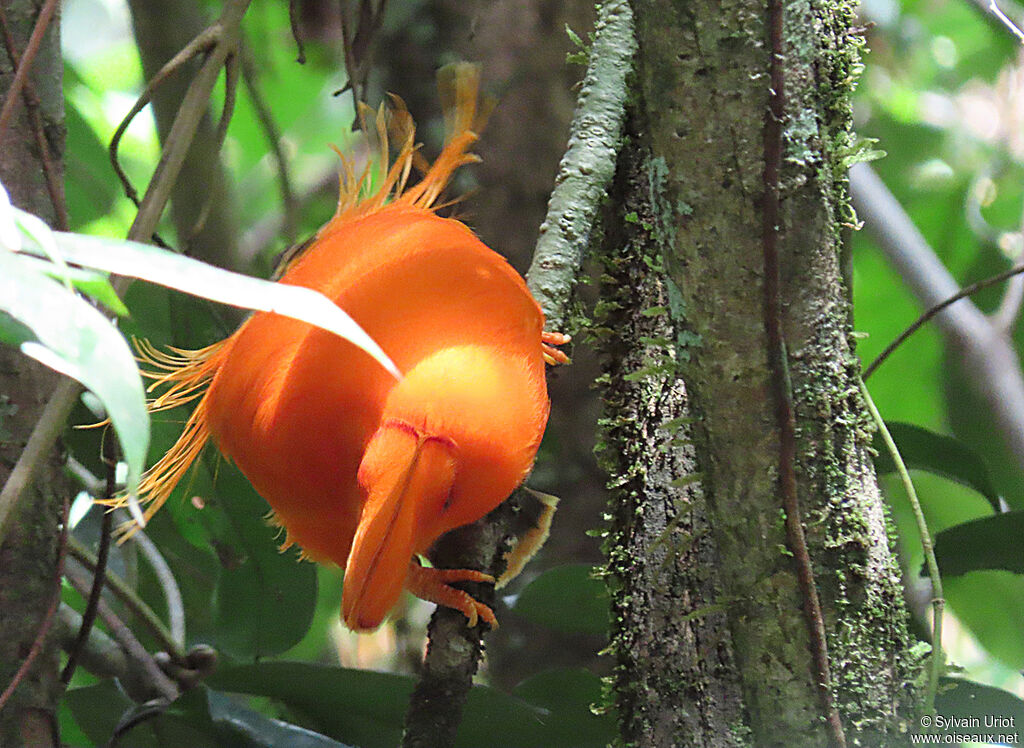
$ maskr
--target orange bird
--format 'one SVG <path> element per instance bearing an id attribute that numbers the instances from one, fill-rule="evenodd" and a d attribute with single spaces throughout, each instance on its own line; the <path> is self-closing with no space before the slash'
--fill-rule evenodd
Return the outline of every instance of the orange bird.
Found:
<path id="1" fill-rule="evenodd" d="M 338 304 L 376 340 L 404 375 L 397 382 L 380 364 L 350 342 L 302 322 L 270 313 L 252 315 L 230 338 L 202 350 L 162 353 L 143 343 L 142 359 L 157 369 L 154 386 L 170 385 L 150 406 L 159 411 L 201 397 L 175 446 L 145 475 L 141 494 L 150 501 L 147 518 L 163 503 L 210 437 L 238 466 L 273 509 L 272 521 L 286 528 L 285 548 L 295 542 L 311 560 L 336 563 L 345 569 L 342 616 L 353 630 L 371 630 L 382 622 L 405 588 L 422 598 L 463 611 L 472 627 L 479 618 L 496 623 L 490 608 L 449 584 L 461 581 L 495 581 L 479 570 L 426 568 L 417 561 L 444 532 L 479 519 L 506 499 L 531 469 L 549 414 L 544 364 L 568 359 L 553 347 L 569 338 L 543 331 L 544 317 L 521 277 L 459 221 L 438 216 L 433 208 L 456 168 L 476 159 L 467 151 L 478 137 L 478 69 L 460 64 L 442 85 L 450 134 L 438 159 L 428 168 L 415 146 L 413 121 L 399 99 L 376 114 L 382 164 L 376 189 L 365 195 L 369 168 L 359 178 L 344 157 L 338 210 L 301 255 L 289 262 L 279 282 L 317 289 Z M 399 139 L 397 157 L 388 167 L 388 134 Z M 413 165 L 426 173 L 414 187 L 405 186 Z"/>

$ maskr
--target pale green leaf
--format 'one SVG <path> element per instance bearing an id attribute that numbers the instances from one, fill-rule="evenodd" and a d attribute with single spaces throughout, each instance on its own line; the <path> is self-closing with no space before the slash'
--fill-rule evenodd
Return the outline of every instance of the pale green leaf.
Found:
<path id="1" fill-rule="evenodd" d="M 374 340 L 346 313 L 319 292 L 306 288 L 271 282 L 227 271 L 172 252 L 135 242 L 115 240 L 61 232 L 52 232 L 60 253 L 67 262 L 144 280 L 232 306 L 272 312 L 304 321 L 332 332 L 348 340 L 368 353 L 397 378 L 401 376 L 394 364 Z"/>
<path id="2" fill-rule="evenodd" d="M 144 389 L 132 352 L 123 337 L 103 314 L 77 294 L 48 277 L 26 262 L 26 258 L 9 252 L 0 252 L 0 309 L 30 330 L 36 339 L 21 342 L 21 351 L 46 365 L 80 382 L 101 400 L 117 434 L 128 469 L 127 484 L 129 495 L 135 495 L 149 445 L 149 421 L 146 409 Z M 138 514 L 138 507 L 132 503 L 133 514 Z"/>

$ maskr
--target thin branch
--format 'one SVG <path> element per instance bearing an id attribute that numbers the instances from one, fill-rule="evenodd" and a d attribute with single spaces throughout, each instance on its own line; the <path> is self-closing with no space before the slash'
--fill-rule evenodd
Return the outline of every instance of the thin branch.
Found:
<path id="1" fill-rule="evenodd" d="M 130 682 L 128 658 L 118 644 L 109 637 L 100 629 L 93 627 L 84 647 L 80 647 L 80 661 L 83 668 L 100 677 L 115 677 Z M 66 603 L 60 603 L 53 629 L 53 636 L 64 651 L 70 651 L 77 646 L 78 634 L 82 627 L 82 616 Z"/>
<path id="2" fill-rule="evenodd" d="M 164 597 L 168 612 L 169 639 L 177 644 L 179 648 L 177 654 L 169 652 L 173 659 L 179 659 L 185 644 L 185 617 L 184 606 L 179 586 L 170 567 L 153 541 L 141 530 L 137 530 L 131 537 L 131 542 L 136 543 L 156 576 Z M 121 521 L 128 521 L 128 514 L 119 511 L 115 513 Z"/>
<path id="3" fill-rule="evenodd" d="M 211 178 L 207 181 L 212 182 L 219 167 L 218 160 L 226 138 L 229 125 L 233 115 L 237 99 L 238 63 L 238 49 L 226 58 L 224 67 L 225 73 L 225 93 L 221 116 L 214 134 L 211 158 Z M 196 219 L 186 243 L 190 243 L 203 231 L 212 206 L 216 192 L 210 189 Z"/>
<path id="4" fill-rule="evenodd" d="M 913 334 L 929 321 L 952 304 L 966 298 L 983 289 L 1002 282 L 1024 273 L 1024 263 L 990 277 L 972 284 L 946 299 L 930 308 L 895 338 L 864 370 L 862 374 L 862 379 L 866 380 L 889 356 Z"/>
<path id="5" fill-rule="evenodd" d="M 342 0 L 339 4 L 343 53 L 347 80 L 346 87 L 352 90 L 354 111 L 358 112 L 360 103 L 364 101 L 362 94 L 357 67 L 353 52 L 352 45 L 351 23 L 347 17 L 349 4 L 346 0 Z M 344 88 L 338 93 L 344 92 Z"/>
<path id="6" fill-rule="evenodd" d="M 106 573 L 105 584 L 123 604 L 147 627 L 162 649 L 166 651 L 177 664 L 183 665 L 187 663 L 187 656 L 173 634 L 169 632 L 155 612 L 116 574 Z M 72 536 L 68 542 L 68 553 L 91 572 L 95 571 L 98 559 Z"/>
<path id="7" fill-rule="evenodd" d="M 936 321 L 954 351 L 958 352 L 967 378 L 988 404 L 1008 446 L 1016 456 L 1019 464 L 1024 465 L 1024 376 L 1011 341 L 969 300 L 945 306 L 936 314 Z M 937 257 L 895 198 L 867 164 L 856 164 L 850 171 L 851 191 L 855 208 L 896 270 L 924 308 L 929 309 L 960 293 L 959 285 Z"/>
<path id="8" fill-rule="evenodd" d="M 13 518 L 15 509 L 25 491 L 34 481 L 38 472 L 62 429 L 73 407 L 81 388 L 76 381 L 64 378 L 60 381 L 37 422 L 24 448 L 0 493 L 0 544 L 4 540 L 10 522 Z"/>
<path id="9" fill-rule="evenodd" d="M 153 541 L 149 539 L 144 530 L 137 529 L 127 542 L 135 543 L 150 565 L 161 587 L 168 610 L 168 621 L 171 637 L 183 650 L 185 639 L 185 628 L 184 607 L 179 587 L 172 571 Z M 69 456 L 65 467 L 83 486 L 86 491 L 95 498 L 103 498 L 105 482 L 94 475 L 86 466 Z M 79 553 L 78 560 L 89 568 L 96 561 L 86 549 L 75 542 L 76 549 Z M 113 512 L 115 521 L 120 525 L 131 520 L 127 512 L 118 509 Z M 116 583 L 125 584 L 119 578 Z M 108 582 L 111 575 L 109 571 L 107 577 Z"/>
<path id="10" fill-rule="evenodd" d="M 172 186 L 177 178 L 197 128 L 206 111 L 211 93 L 228 56 L 237 53 L 242 18 L 251 0 L 227 0 L 221 16 L 213 27 L 217 29 L 217 42 L 209 52 L 185 95 L 165 142 L 162 154 L 128 235 L 129 240 L 143 241 L 153 233 L 170 196 Z"/>
<path id="11" fill-rule="evenodd" d="M 143 241 L 152 236 L 170 195 L 172 185 L 178 176 L 186 153 L 205 110 L 206 105 L 227 56 L 237 51 L 241 21 L 251 0 L 227 0 L 223 13 L 216 24 L 218 42 L 209 53 L 187 93 L 166 141 L 163 153 L 128 235 L 130 240 Z M 0 543 L 5 536 L 7 523 L 26 489 L 34 479 L 37 471 L 56 440 L 82 388 L 73 380 L 63 379 L 57 386 L 46 406 L 12 472 L 0 493 Z M 125 279 L 117 279 L 114 284 L 116 290 L 123 291 L 126 285 Z"/>
<path id="12" fill-rule="evenodd" d="M 1024 33 L 999 7 L 994 0 L 989 0 L 988 9 L 1016 38 L 1020 43 L 1024 44 Z"/>
<path id="13" fill-rule="evenodd" d="M 180 691 L 173 681 L 164 674 L 153 658 L 124 623 L 113 611 L 107 603 L 101 599 L 98 606 L 98 615 L 103 620 L 111 634 L 128 656 L 145 675 L 145 682 L 149 684 L 153 694 L 172 702 Z M 81 567 L 74 563 L 69 563 L 64 574 L 69 582 L 83 597 L 87 597 L 91 584 L 91 577 Z"/>
<path id="14" fill-rule="evenodd" d="M 63 505 L 60 536 L 58 543 L 58 552 L 55 567 L 55 593 L 40 625 L 35 639 L 27 655 L 9 684 L 0 695 L 0 711 L 3 708 L 27 674 L 35 660 L 40 654 L 54 620 L 61 598 L 62 588 L 61 581 L 64 570 L 68 537 L 68 528 L 69 502 L 66 498 Z"/>
<path id="15" fill-rule="evenodd" d="M 62 182 L 51 157 L 51 145 L 46 135 L 40 108 L 40 104 L 31 79 L 27 79 L 24 86 L 23 95 L 40 158 L 58 229 L 67 231 L 69 224 Z M 9 30 L 6 15 L 2 5 L 0 5 L 0 28 L 9 60 L 13 68 L 17 69 L 20 65 L 20 58 Z"/>
<path id="16" fill-rule="evenodd" d="M 632 67 L 636 47 L 631 7 L 625 0 L 609 0 L 600 6 L 590 60 L 571 127 L 567 150 L 562 159 L 527 278 L 528 285 L 544 312 L 548 329 L 556 330 L 566 326 L 568 306 L 599 209 L 613 175 L 621 142 L 626 99 L 629 94 L 626 79 Z"/>
<path id="17" fill-rule="evenodd" d="M 292 184 L 289 164 L 281 144 L 281 134 L 269 105 L 260 87 L 254 62 L 247 48 L 242 48 L 242 76 L 258 119 L 278 167 L 278 178 L 281 194 L 284 215 L 283 228 L 284 235 L 289 245 L 293 244 L 297 237 L 299 206 Z"/>
<path id="18" fill-rule="evenodd" d="M 218 41 L 220 32 L 217 27 L 211 27 L 204 30 L 162 67 L 158 73 L 149 81 L 131 109 L 122 119 L 114 133 L 108 148 L 108 152 L 113 168 L 130 200 L 138 207 L 140 203 L 137 192 L 121 166 L 118 155 L 119 146 L 124 134 L 134 119 L 151 101 L 154 93 L 169 77 L 196 56 L 209 52 Z"/>
<path id="19" fill-rule="evenodd" d="M 69 652 L 68 660 L 60 676 L 61 682 L 67 685 L 71 680 L 77 666 L 80 651 L 83 649 L 95 621 L 107 567 L 112 530 L 112 511 L 103 511 L 97 557 L 92 571 L 94 576 L 75 646 Z M 106 474 L 104 499 L 110 501 L 116 493 L 117 450 L 114 435 L 106 428 L 103 435 L 103 458 Z"/>
<path id="20" fill-rule="evenodd" d="M 303 41 L 300 32 L 298 18 L 298 14 L 299 0 L 289 0 L 289 19 L 291 32 L 297 48 L 297 55 L 296 62 L 299 64 L 305 64 L 306 60 Z"/>
<path id="21" fill-rule="evenodd" d="M 764 319 L 779 438 L 779 484 L 785 516 L 786 538 L 796 566 L 814 671 L 814 681 L 832 748 L 846 748 L 846 738 L 833 696 L 824 619 L 802 521 L 796 475 L 796 426 L 782 317 L 781 278 L 778 251 L 781 204 L 780 181 L 783 159 L 783 142 L 786 102 L 784 61 L 783 0 L 769 0 L 768 6 L 770 91 L 769 106 L 764 125 L 764 156 L 762 218 L 762 242 L 764 262 Z"/>
<path id="22" fill-rule="evenodd" d="M 26 83 L 36 55 L 39 50 L 44 36 L 56 10 L 58 4 L 57 0 L 46 0 L 38 16 L 28 43 L 9 89 L 0 114 L 0 143 L 2 143 L 4 135 L 18 100 L 21 96 L 23 87 Z"/>
<path id="23" fill-rule="evenodd" d="M 925 702 L 925 713 L 933 714 L 939 679 L 945 669 L 945 657 L 942 645 L 942 631 L 944 604 L 944 597 L 942 583 L 934 551 L 934 545 L 914 486 L 906 466 L 862 378 L 859 384 L 863 398 L 892 458 L 911 505 L 918 528 L 926 564 L 932 587 L 933 616 L 931 664 Z"/>

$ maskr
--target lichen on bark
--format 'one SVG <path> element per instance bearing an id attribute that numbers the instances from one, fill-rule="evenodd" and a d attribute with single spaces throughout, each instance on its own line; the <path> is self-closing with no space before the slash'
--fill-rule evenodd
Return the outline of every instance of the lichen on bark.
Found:
<path id="1" fill-rule="evenodd" d="M 611 642 L 607 652 L 616 662 L 608 691 L 619 715 L 623 744 L 654 747 L 737 748 L 746 744 L 742 698 L 716 572 L 716 554 L 693 439 L 694 413 L 678 369 L 700 342 L 686 327 L 678 290 L 665 272 L 649 187 L 656 169 L 637 148 L 624 152 L 613 191 L 617 217 L 609 222 L 602 262 L 601 304 L 592 331 L 604 354 L 605 368 L 601 382 L 604 407 L 598 457 L 611 478 L 606 577 L 613 599 Z"/>
<path id="2" fill-rule="evenodd" d="M 703 494 L 718 578 L 711 597 L 726 615 L 734 666 L 724 676 L 737 678 L 743 706 L 739 735 L 747 728 L 752 745 L 820 748 L 828 742 L 812 663 L 810 638 L 787 536 L 778 484 L 780 452 L 763 306 L 764 256 L 760 226 L 764 193 L 764 131 L 769 99 L 766 3 L 761 0 L 690 1 L 634 0 L 638 38 L 637 133 L 629 148 L 648 148 L 652 214 L 646 221 L 664 242 L 664 267 L 680 295 L 671 320 L 701 343 L 676 363 L 685 387 L 685 406 L 694 416 L 692 435 L 698 480 L 686 486 Z M 797 492 L 823 613 L 835 701 L 850 745 L 884 745 L 905 731 L 914 700 L 914 672 L 900 583 L 869 451 L 869 432 L 857 387 L 859 367 L 849 341 L 851 311 L 840 263 L 841 239 L 847 214 L 844 161 L 850 150 L 849 94 L 859 65 L 849 2 L 785 0 L 783 57 L 788 100 L 784 121 L 780 224 L 776 233 L 781 264 L 782 321 L 795 411 Z M 614 396 L 628 379 L 611 371 L 606 442 L 622 445 L 615 429 L 643 434 L 652 416 L 643 412 L 643 392 L 634 393 L 635 405 Z M 612 511 L 610 572 L 636 573 L 630 534 L 651 509 L 641 503 L 628 517 L 620 505 Z M 627 507 L 638 499 L 631 482 L 649 475 L 628 450 L 613 464 Z M 617 589 L 618 624 L 624 626 L 639 598 Z M 619 329 L 625 330 L 623 302 L 610 298 Z M 613 649 L 620 656 L 632 640 L 618 636 Z M 688 734 L 679 733 L 678 744 L 696 744 Z"/>

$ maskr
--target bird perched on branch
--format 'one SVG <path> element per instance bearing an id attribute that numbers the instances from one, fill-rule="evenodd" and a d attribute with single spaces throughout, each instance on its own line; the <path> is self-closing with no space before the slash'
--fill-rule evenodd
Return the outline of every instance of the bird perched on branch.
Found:
<path id="1" fill-rule="evenodd" d="M 413 120 L 397 97 L 375 114 L 381 168 L 371 181 L 370 167 L 359 176 L 344 157 L 337 213 L 296 258 L 289 260 L 279 282 L 318 289 L 345 310 L 383 348 L 404 375 L 398 380 L 355 344 L 302 322 L 269 313 L 254 314 L 228 339 L 199 351 L 160 352 L 144 343 L 141 356 L 153 369 L 154 387 L 169 386 L 150 406 L 157 411 L 200 399 L 175 446 L 145 475 L 141 491 L 149 517 L 166 499 L 211 437 L 222 453 L 234 461 L 272 508 L 272 521 L 286 529 L 285 547 L 296 543 L 308 558 L 345 567 L 342 618 L 352 630 L 377 628 L 406 589 L 420 597 L 464 612 L 471 626 L 480 618 L 494 625 L 492 610 L 452 584 L 461 581 L 495 581 L 479 570 L 427 568 L 418 561 L 444 532 L 479 519 L 506 499 L 530 471 L 550 412 L 543 364 L 568 361 L 554 346 L 568 341 L 567 336 L 543 332 L 544 317 L 521 277 L 461 222 L 435 214 L 436 203 L 457 167 L 477 159 L 469 152 L 484 118 L 478 99 L 479 72 L 464 63 L 447 69 L 439 79 L 449 133 L 438 160 L 428 166 L 415 145 Z M 406 183 L 414 166 L 424 174 L 413 187 Z M 389 162 L 389 139 L 398 154 Z M 364 122 L 374 114 L 363 109 Z"/>

